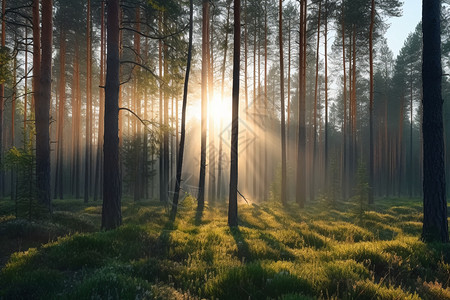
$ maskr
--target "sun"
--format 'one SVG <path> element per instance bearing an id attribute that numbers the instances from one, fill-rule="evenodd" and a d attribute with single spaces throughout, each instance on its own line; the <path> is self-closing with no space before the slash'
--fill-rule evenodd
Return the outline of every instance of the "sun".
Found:
<path id="1" fill-rule="evenodd" d="M 224 123 L 229 122 L 231 121 L 232 111 L 232 103 L 231 98 L 227 98 L 225 97 L 223 98 L 219 96 L 220 97 L 215 97 L 214 100 L 209 103 L 209 118 L 213 118 L 216 124 L 219 124 L 221 120 Z"/>
<path id="2" fill-rule="evenodd" d="M 220 95 L 216 95 L 213 100 L 208 102 L 208 119 L 209 119 L 208 123 L 213 120 L 215 125 L 216 126 L 220 126 L 220 123 L 225 124 L 228 122 L 231 122 L 232 110 L 232 102 L 230 97 L 221 97 Z M 200 122 L 201 118 L 201 101 L 199 98 L 189 109 L 189 114 L 188 119 L 195 119 Z"/>

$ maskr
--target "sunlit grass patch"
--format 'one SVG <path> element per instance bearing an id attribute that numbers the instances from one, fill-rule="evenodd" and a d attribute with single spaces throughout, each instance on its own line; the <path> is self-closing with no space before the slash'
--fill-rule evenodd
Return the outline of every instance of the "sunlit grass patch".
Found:
<path id="1" fill-rule="evenodd" d="M 311 229 L 318 232 L 323 235 L 337 241 L 344 242 L 356 242 L 374 240 L 374 235 L 368 230 L 347 222 L 326 222 L 321 220 L 319 221 L 313 221 L 310 225 Z"/>
<path id="2" fill-rule="evenodd" d="M 169 220 L 167 207 L 156 201 L 135 202 L 125 198 L 123 205 L 123 225 L 118 229 L 106 232 L 99 230 L 101 205 L 86 205 L 80 200 L 69 200 L 75 207 L 67 211 L 56 211 L 52 220 L 46 223 L 61 229 L 52 240 L 48 238 L 49 227 L 44 230 L 47 244 L 31 250 L 14 254 L 0 274 L 0 282 L 9 284 L 7 289 L 0 286 L 0 298 L 21 298 L 21 288 L 25 298 L 96 298 L 131 299 L 139 298 L 162 299 L 282 299 L 415 299 L 419 297 L 431 299 L 446 299 L 450 280 L 450 245 L 426 244 L 420 241 L 421 223 L 417 220 L 418 208 L 417 201 L 412 201 L 412 209 L 408 209 L 408 200 L 383 201 L 364 213 L 361 222 L 350 210 L 355 203 L 347 203 L 325 210 L 322 203 L 310 203 L 302 210 L 295 203 L 284 207 L 278 203 L 244 204 L 240 207 L 240 227 L 230 229 L 227 224 L 227 206 L 220 203 L 206 206 L 201 216 L 196 213 L 196 203 L 192 198 L 185 198 L 175 222 Z M 7 230 L 25 238 L 25 227 L 14 230 L 10 226 Z M 16 220 L 9 216 L 0 223 L 0 227 Z M 41 277 L 53 280 L 53 284 L 40 283 Z"/>
<path id="3" fill-rule="evenodd" d="M 394 300 L 398 299 L 413 300 L 420 300 L 421 298 L 414 292 L 406 291 L 400 287 L 390 286 L 386 286 L 382 284 L 376 283 L 367 279 L 358 281 L 353 285 L 353 289 L 349 293 L 349 298 L 354 299 L 390 299 Z"/>

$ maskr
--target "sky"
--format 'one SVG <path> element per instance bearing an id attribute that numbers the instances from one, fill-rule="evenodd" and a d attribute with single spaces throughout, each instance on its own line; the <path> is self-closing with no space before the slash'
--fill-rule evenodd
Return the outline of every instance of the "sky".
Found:
<path id="1" fill-rule="evenodd" d="M 421 16 L 422 0 L 403 0 L 404 3 L 403 8 L 403 13 L 402 17 L 388 19 L 387 22 L 391 24 L 389 28 L 386 33 L 386 37 L 389 45 L 394 54 L 394 57 L 397 56 L 405 41 L 409 33 L 413 32 L 416 26 L 420 22 Z"/>

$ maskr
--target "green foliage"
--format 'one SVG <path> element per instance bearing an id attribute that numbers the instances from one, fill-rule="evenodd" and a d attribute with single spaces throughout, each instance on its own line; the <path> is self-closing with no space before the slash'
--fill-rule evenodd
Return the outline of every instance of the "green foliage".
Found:
<path id="1" fill-rule="evenodd" d="M 0 84 L 4 84 L 12 79 L 12 69 L 13 71 L 12 64 L 12 58 L 10 49 L 7 47 L 1 47 L 0 45 Z"/>
<path id="2" fill-rule="evenodd" d="M 400 200 L 381 200 L 364 214 L 364 222 L 352 223 L 355 214 L 347 212 L 360 204 L 354 202 L 340 203 L 333 209 L 325 210 L 318 204 L 302 210 L 295 205 L 284 207 L 277 203 L 241 206 L 239 229 L 229 229 L 226 220 L 226 207 L 217 206 L 206 208 L 200 227 L 195 220 L 195 206 L 184 206 L 182 215 L 174 223 L 170 223 L 163 206 L 156 202 L 124 202 L 124 226 L 113 231 L 88 233 L 100 217 L 97 213 L 99 207 L 85 206 L 81 200 L 55 201 L 55 208 L 70 208 L 70 211 L 57 211 L 51 223 L 31 223 L 22 226 L 9 217 L 0 218 L 0 235 L 9 238 L 20 237 L 28 239 L 37 234 L 68 235 L 35 249 L 14 253 L 1 271 L 0 298 L 46 298 L 174 299 L 198 298 L 213 299 L 385 299 L 447 299 L 449 295 L 450 269 L 450 245 L 425 244 L 419 240 L 420 232 L 416 231 L 419 201 Z M 86 233 L 77 233 L 69 227 L 77 228 Z"/>
<path id="3" fill-rule="evenodd" d="M 15 181 L 14 185 L 16 190 L 12 193 L 15 203 L 14 209 L 16 217 L 27 217 L 28 219 L 37 218 L 47 215 L 47 209 L 37 201 L 37 194 L 35 172 L 35 154 L 33 150 L 33 141 L 34 129 L 24 131 L 24 144 L 22 148 L 13 147 L 6 153 L 3 162 L 3 167 L 11 171 Z"/>

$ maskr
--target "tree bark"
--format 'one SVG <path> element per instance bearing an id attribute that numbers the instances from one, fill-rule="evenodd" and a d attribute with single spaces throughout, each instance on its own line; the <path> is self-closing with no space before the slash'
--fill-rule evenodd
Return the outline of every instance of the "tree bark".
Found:
<path id="1" fill-rule="evenodd" d="M 189 41 L 187 63 L 185 78 L 183 95 L 182 114 L 181 126 L 180 141 L 178 156 L 177 161 L 176 179 L 175 186 L 175 191 L 173 199 L 171 214 L 171 219 L 174 220 L 176 216 L 178 205 L 179 195 L 181 187 L 181 179 L 183 162 L 184 148 L 185 144 L 186 112 L 187 104 L 188 86 L 190 73 L 192 53 L 193 27 L 193 0 L 190 0 L 189 21 Z"/>
<path id="2" fill-rule="evenodd" d="M 279 0 L 279 32 L 280 66 L 280 86 L 281 108 L 281 151 L 282 151 L 281 155 L 282 159 L 281 182 L 281 203 L 285 206 L 287 202 L 286 195 L 286 144 L 285 121 L 285 110 L 284 87 L 284 72 L 283 49 L 283 44 L 282 13 L 282 0 Z"/>
<path id="3" fill-rule="evenodd" d="M 201 146 L 200 169 L 198 191 L 198 202 L 197 211 L 202 211 L 204 207 L 205 197 L 204 198 L 205 193 L 206 161 L 206 149 L 207 127 L 207 106 L 208 96 L 207 92 L 208 86 L 208 76 L 209 54 L 209 34 L 208 30 L 209 16 L 209 0 L 203 0 L 202 23 L 202 67 L 201 80 L 202 84 L 201 89 Z"/>
<path id="4" fill-rule="evenodd" d="M 103 87 L 99 89 L 99 121 L 97 147 L 96 169 L 95 173 L 94 194 L 94 201 L 98 200 L 99 194 L 99 187 L 101 186 L 102 180 L 103 160 L 102 149 L 103 145 L 104 119 L 104 98 L 105 96 Z M 105 4 L 103 0 L 101 2 L 101 30 L 100 39 L 101 37 L 100 46 L 100 73 L 99 80 L 100 78 L 99 86 L 104 87 L 104 81 L 105 49 L 105 35 L 104 24 Z"/>
<path id="5" fill-rule="evenodd" d="M 307 6 L 306 0 L 300 0 L 300 34 L 299 57 L 299 102 L 298 107 L 299 111 L 298 116 L 298 137 L 297 160 L 297 171 L 296 200 L 299 206 L 303 208 L 305 203 L 306 189 L 306 173 L 305 169 L 306 161 L 305 162 L 306 138 L 305 101 L 305 73 L 306 63 L 305 59 L 306 55 L 306 4 Z"/>
<path id="6" fill-rule="evenodd" d="M 373 124 L 373 113 L 374 91 L 374 83 L 373 52 L 373 36 L 375 17 L 375 0 L 371 0 L 371 18 L 369 36 L 369 51 L 370 81 L 370 90 L 369 119 L 369 145 L 370 149 L 369 164 L 369 193 L 368 198 L 369 204 L 374 204 L 374 193 L 373 188 L 374 180 L 374 161 Z"/>
<path id="7" fill-rule="evenodd" d="M 440 21 L 441 1 L 437 0 L 424 0 L 422 6 L 423 57 L 422 70 L 423 92 L 423 121 L 422 125 L 423 135 L 423 197 L 424 213 L 422 239 L 426 242 L 443 242 L 445 243 L 449 241 L 448 231 L 445 168 L 445 151 L 443 129 L 443 112 L 442 114 L 443 101 L 441 92 L 442 86 L 441 43 Z"/>
<path id="8" fill-rule="evenodd" d="M 49 131 L 51 91 L 52 49 L 52 0 L 42 0 L 42 33 L 41 37 L 42 53 L 41 69 L 40 70 L 39 94 L 35 104 L 36 134 L 36 169 L 38 196 L 39 202 L 46 206 L 50 213 L 52 211 L 50 189 L 50 142 Z"/>
<path id="9" fill-rule="evenodd" d="M 319 56 L 320 38 L 321 16 L 321 0 L 319 0 L 318 15 L 317 41 L 316 52 L 316 66 L 314 98 L 314 109 L 313 132 L 313 145 L 312 158 L 313 162 L 311 178 L 310 195 L 310 200 L 315 200 L 315 187 L 316 189 L 315 183 L 316 179 L 317 159 L 317 121 L 318 99 L 318 93 L 319 85 L 318 87 L 319 67 Z"/>
<path id="10" fill-rule="evenodd" d="M 64 28 L 60 28 L 60 63 L 59 94 L 59 107 L 58 130 L 57 159 L 55 177 L 55 199 L 58 194 L 60 199 L 63 199 L 63 184 L 64 156 L 64 134 L 65 108 L 66 92 L 65 87 L 66 83 L 65 76 L 65 63 L 66 49 L 65 32 Z"/>
<path id="11" fill-rule="evenodd" d="M 86 99 L 86 131 L 85 160 L 85 166 L 84 199 L 84 203 L 88 202 L 90 193 L 91 163 L 91 153 L 92 131 L 91 129 L 92 125 L 91 121 L 92 115 L 92 94 L 91 65 L 91 30 L 90 26 L 91 12 L 90 0 L 87 0 L 87 11 L 86 34 Z"/>
<path id="12" fill-rule="evenodd" d="M 224 93 L 225 71 L 226 67 L 226 63 L 228 48 L 228 35 L 229 37 L 228 31 L 230 24 L 230 4 L 227 8 L 227 12 L 226 31 L 224 45 L 225 46 L 224 51 L 224 56 L 222 65 L 221 94 L 221 100 L 223 103 Z M 220 138 L 219 141 L 218 167 L 217 190 L 217 199 L 221 199 L 222 187 L 222 163 L 223 147 L 222 138 Z M 223 130 L 223 118 L 220 119 L 220 132 L 224 131 Z"/>
<path id="13" fill-rule="evenodd" d="M 120 64 L 119 55 L 119 0 L 108 0 L 107 5 L 107 66 L 105 88 L 105 104 L 104 159 L 104 177 L 103 194 L 102 219 L 102 228 L 107 230 L 116 228 L 121 225 L 122 220 L 121 213 L 121 187 L 119 161 L 118 115 L 119 113 L 118 101 L 119 95 L 119 68 Z"/>
<path id="14" fill-rule="evenodd" d="M 234 0 L 234 43 L 233 66 L 233 76 L 232 99 L 232 120 L 231 143 L 230 177 L 229 209 L 228 210 L 228 224 L 230 227 L 234 227 L 238 226 L 238 212 L 237 195 L 238 191 L 237 187 L 238 179 L 238 135 L 239 131 L 238 127 L 239 123 L 239 106 L 240 64 L 240 8 L 240 0 Z"/>

